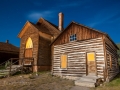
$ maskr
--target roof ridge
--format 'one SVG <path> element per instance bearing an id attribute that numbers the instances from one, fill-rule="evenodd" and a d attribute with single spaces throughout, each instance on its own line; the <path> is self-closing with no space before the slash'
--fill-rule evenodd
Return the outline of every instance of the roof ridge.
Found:
<path id="1" fill-rule="evenodd" d="M 82 26 L 89 29 L 93 30 L 102 34 L 103 34 L 109 38 L 114 45 L 118 48 L 117 46 L 109 36 L 108 34 L 95 29 L 89 27 L 82 24 L 80 24 L 74 21 L 73 21 L 60 33 L 57 37 L 50 45 L 51 45 L 59 38 L 62 33 L 64 33 L 64 32 L 72 23 L 78 25 Z"/>
<path id="2" fill-rule="evenodd" d="M 0 42 L 0 51 L 8 51 L 9 52 L 10 51 L 15 52 L 19 52 L 19 47 L 16 46 L 10 43 Z"/>
<path id="3" fill-rule="evenodd" d="M 100 33 L 107 35 L 107 33 L 101 31 L 90 27 L 83 24 L 81 24 L 77 22 L 72 21 L 72 23 L 79 25 L 80 25 L 89 29 L 91 29 Z"/>
<path id="4" fill-rule="evenodd" d="M 44 22 L 49 26 L 59 31 L 57 27 L 58 26 L 54 24 L 45 19 L 41 17 L 38 21 L 37 24 L 41 18 L 43 21 Z"/>

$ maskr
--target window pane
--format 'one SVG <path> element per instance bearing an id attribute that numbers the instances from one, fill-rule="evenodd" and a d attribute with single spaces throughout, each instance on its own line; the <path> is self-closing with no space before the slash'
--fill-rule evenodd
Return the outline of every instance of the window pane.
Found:
<path id="1" fill-rule="evenodd" d="M 76 36 L 75 39 L 76 41 Z"/>
<path id="2" fill-rule="evenodd" d="M 70 41 L 73 41 L 77 39 L 76 36 L 76 34 L 74 34 L 70 36 Z"/>
<path id="3" fill-rule="evenodd" d="M 26 44 L 26 48 L 33 48 L 32 38 L 31 40 L 30 36 L 27 40 Z"/>
<path id="4" fill-rule="evenodd" d="M 95 53 L 94 52 L 92 53 L 87 53 L 87 57 L 88 61 L 94 61 L 95 59 Z"/>
<path id="5" fill-rule="evenodd" d="M 70 41 L 72 41 L 72 38 L 70 38 Z"/>

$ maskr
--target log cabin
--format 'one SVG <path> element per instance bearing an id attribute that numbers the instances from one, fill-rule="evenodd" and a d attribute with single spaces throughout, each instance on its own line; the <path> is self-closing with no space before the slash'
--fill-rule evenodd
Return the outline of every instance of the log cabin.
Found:
<path id="1" fill-rule="evenodd" d="M 6 40 L 6 42 L 0 42 L 0 64 L 6 61 L 11 58 L 19 58 L 19 48 L 8 42 L 10 41 Z"/>
<path id="2" fill-rule="evenodd" d="M 30 57 L 34 58 L 33 67 L 32 65 L 33 72 L 35 72 L 45 70 L 50 70 L 51 68 L 51 59 L 50 61 L 51 56 L 51 52 L 50 43 L 58 36 L 60 32 L 57 27 L 57 26 L 46 20 L 42 18 L 40 18 L 36 24 L 33 23 L 29 21 L 27 21 L 18 35 L 18 36 L 20 39 L 21 40 L 20 45 L 20 49 L 19 58 L 32 58 Z M 31 65 L 31 62 L 27 61 L 24 59 L 25 62 L 23 62 L 27 65 Z M 21 65 L 21 62 L 20 63 Z"/>
<path id="3" fill-rule="evenodd" d="M 51 50 L 52 58 L 51 56 L 52 62 L 52 75 L 60 76 L 61 77 L 75 80 L 80 79 L 80 77 L 90 78 L 92 78 L 89 76 L 94 76 L 103 80 L 101 81 L 109 81 L 113 79 L 119 72 L 118 58 L 117 51 L 119 49 L 116 45 L 108 35 L 108 34 L 102 32 L 91 28 L 81 24 L 77 23 L 73 21 L 65 28 L 67 29 L 60 29 L 62 30 L 58 37 L 51 43 Z M 84 80 L 82 81 L 82 78 L 80 82 L 85 82 L 84 81 Z M 60 24 L 62 25 L 64 24 Z M 64 26 L 60 26 L 62 27 Z M 88 77 L 86 77 L 87 75 Z M 88 82 L 90 82 L 89 80 Z"/>

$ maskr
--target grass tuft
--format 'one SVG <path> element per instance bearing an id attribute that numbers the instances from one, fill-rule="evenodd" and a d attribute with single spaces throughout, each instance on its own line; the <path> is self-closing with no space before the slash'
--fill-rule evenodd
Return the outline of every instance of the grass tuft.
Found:
<path id="1" fill-rule="evenodd" d="M 94 88 L 91 89 L 94 90 L 120 90 L 120 75 L 119 73 L 116 77 L 116 79 L 115 77 L 112 81 L 105 83 L 101 86 Z"/>

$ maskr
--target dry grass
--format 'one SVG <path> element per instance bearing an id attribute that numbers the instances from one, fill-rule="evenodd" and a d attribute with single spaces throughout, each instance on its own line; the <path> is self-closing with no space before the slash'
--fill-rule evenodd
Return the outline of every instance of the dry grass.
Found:
<path id="1" fill-rule="evenodd" d="M 97 87 L 91 90 L 120 90 L 120 74 L 118 74 L 118 76 L 113 80 L 111 82 L 105 83 L 101 86 Z"/>
<path id="2" fill-rule="evenodd" d="M 36 76 L 35 74 L 29 75 L 31 74 L 24 75 L 20 75 L 12 76 L 8 78 L 6 78 L 0 79 L 0 90 L 70 90 L 70 88 L 74 86 L 74 82 L 72 80 L 62 79 L 58 77 L 52 76 L 51 76 L 50 72 L 42 72 L 38 74 L 40 75 Z"/>

